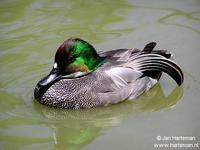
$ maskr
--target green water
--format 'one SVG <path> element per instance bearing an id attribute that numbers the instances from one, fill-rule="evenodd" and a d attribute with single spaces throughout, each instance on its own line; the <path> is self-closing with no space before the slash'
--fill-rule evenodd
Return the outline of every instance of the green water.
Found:
<path id="1" fill-rule="evenodd" d="M 200 103 L 200 71 L 199 67 L 200 61 L 200 1 L 196 0 L 170 0 L 166 1 L 156 0 L 136 0 L 132 1 L 118 0 L 103 0 L 99 1 L 95 0 L 62 0 L 58 1 L 44 0 L 1 0 L 0 3 L 0 150 L 42 150 L 46 149 L 51 150 L 75 150 L 79 149 L 90 150 L 98 149 L 113 150 L 119 149 L 134 150 L 151 150 L 156 149 L 153 144 L 159 142 L 155 139 L 158 135 L 165 136 L 196 136 L 194 143 L 200 141 L 200 115 L 199 111 Z M 111 106 L 86 110 L 58 110 L 39 105 L 33 98 L 33 93 L 34 87 L 38 80 L 49 72 L 52 66 L 55 52 L 59 45 L 67 38 L 72 37 L 70 36 L 83 38 L 91 43 L 99 50 L 103 50 L 119 48 L 130 48 L 134 47 L 141 48 L 148 42 L 155 41 L 158 43 L 158 48 L 170 49 L 174 53 L 174 58 L 182 67 L 185 77 L 185 81 L 183 87 L 176 87 L 175 81 L 170 80 L 168 76 L 164 75 L 157 86 L 134 101 L 130 101 Z M 183 143 L 193 143 L 190 141 L 180 141 Z"/>

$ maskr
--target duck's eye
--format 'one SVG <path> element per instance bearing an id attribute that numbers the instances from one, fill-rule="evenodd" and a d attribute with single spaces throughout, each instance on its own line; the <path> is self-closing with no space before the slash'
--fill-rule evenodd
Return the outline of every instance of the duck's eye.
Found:
<path id="1" fill-rule="evenodd" d="M 67 62 L 69 63 L 73 62 L 76 58 L 72 56 L 69 56 Z"/>

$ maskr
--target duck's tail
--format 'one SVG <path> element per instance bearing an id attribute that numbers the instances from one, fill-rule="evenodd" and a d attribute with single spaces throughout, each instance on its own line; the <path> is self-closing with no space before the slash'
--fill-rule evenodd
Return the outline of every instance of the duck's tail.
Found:
<path id="1" fill-rule="evenodd" d="M 153 51 L 153 49 L 156 45 L 156 43 L 154 42 L 150 42 L 152 43 L 147 44 L 141 52 L 140 54 L 134 57 L 133 57 L 132 61 L 134 65 L 134 69 L 138 70 L 143 72 L 145 76 L 149 76 L 155 79 L 159 79 L 161 75 L 162 72 L 164 72 L 171 76 L 176 82 L 179 86 L 180 85 L 183 83 L 184 77 L 183 73 L 181 69 L 175 62 L 170 59 L 172 56 L 172 55 L 169 51 L 165 50 L 157 50 Z"/>

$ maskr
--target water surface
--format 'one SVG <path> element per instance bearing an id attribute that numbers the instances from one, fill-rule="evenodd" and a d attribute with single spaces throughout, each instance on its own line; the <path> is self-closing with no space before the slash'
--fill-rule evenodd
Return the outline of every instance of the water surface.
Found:
<path id="1" fill-rule="evenodd" d="M 88 0 L 84 1 L 80 0 L 62 0 L 58 1 L 44 0 L 10 0 L 12 1 L 0 0 L 0 7 L 0 108 L 0 149 L 11 150 L 26 150 L 39 149 L 60 150 L 64 149 L 75 150 L 82 149 L 87 150 L 100 149 L 123 149 L 130 150 L 134 149 L 138 150 L 155 149 L 153 144 L 157 142 L 156 138 L 158 135 L 165 136 L 195 136 L 197 140 L 193 142 L 200 141 L 200 118 L 199 109 L 200 103 L 199 99 L 200 95 L 200 71 L 199 67 L 200 61 L 200 1 L 196 0 L 170 0 L 166 1 L 154 0 L 128 0 L 106 0 L 98 1 Z M 72 37 L 70 36 L 83 38 L 91 43 L 99 50 L 105 50 L 119 48 L 131 48 L 136 47 L 142 49 L 147 42 L 155 41 L 159 44 L 157 48 L 169 49 L 174 53 L 174 58 L 181 66 L 185 76 L 185 81 L 183 87 L 178 87 L 165 73 L 158 85 L 134 101 L 129 101 L 111 106 L 85 110 L 62 110 L 54 109 L 42 106 L 33 99 L 33 89 L 38 80 L 49 72 L 52 66 L 55 52 L 59 45 L 67 38 Z"/>

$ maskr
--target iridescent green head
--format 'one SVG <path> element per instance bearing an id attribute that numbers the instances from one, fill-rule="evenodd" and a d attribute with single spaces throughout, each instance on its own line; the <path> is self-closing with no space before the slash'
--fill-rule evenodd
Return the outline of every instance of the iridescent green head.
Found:
<path id="1" fill-rule="evenodd" d="M 77 72 L 83 72 L 87 73 L 93 71 L 99 67 L 103 62 L 104 58 L 98 56 L 98 55 L 94 47 L 85 41 L 81 39 L 77 38 L 71 38 L 67 40 L 66 40 L 58 49 L 55 56 L 55 61 L 54 66 L 59 68 L 61 74 L 65 75 Z"/>

